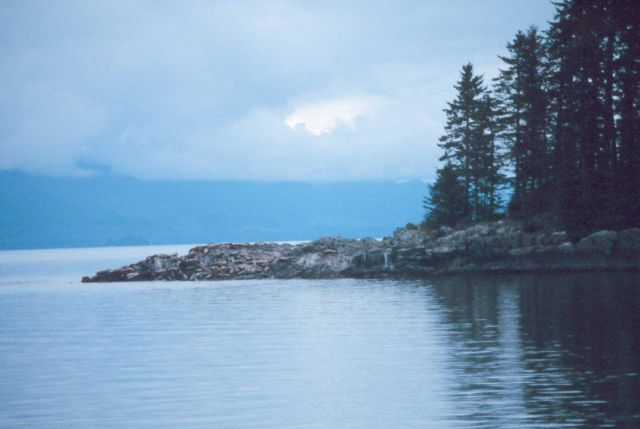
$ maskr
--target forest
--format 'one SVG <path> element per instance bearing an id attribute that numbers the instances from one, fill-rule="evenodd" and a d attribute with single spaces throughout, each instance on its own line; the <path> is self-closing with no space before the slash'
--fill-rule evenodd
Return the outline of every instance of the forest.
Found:
<path id="1" fill-rule="evenodd" d="M 425 227 L 457 226 L 505 217 L 522 222 L 532 228 L 550 226 L 565 229 L 574 239 L 601 229 L 620 229 L 640 226 L 640 4 L 633 0 L 565 0 L 555 4 L 556 12 L 547 29 L 543 30 L 533 27 L 518 32 L 507 45 L 507 54 L 500 57 L 502 64 L 497 77 L 489 82 L 475 72 L 472 63 L 463 66 L 456 84 L 456 98 L 445 107 L 446 125 L 438 144 L 442 151 L 441 164 L 425 202 L 426 214 L 424 222 Z"/>

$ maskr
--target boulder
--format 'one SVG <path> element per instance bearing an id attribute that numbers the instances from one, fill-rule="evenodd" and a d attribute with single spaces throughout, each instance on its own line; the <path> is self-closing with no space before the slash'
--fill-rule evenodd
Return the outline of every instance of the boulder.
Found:
<path id="1" fill-rule="evenodd" d="M 397 228 L 393 233 L 393 239 L 396 245 L 404 247 L 405 246 L 414 246 L 423 244 L 426 238 L 424 233 L 420 229 L 414 228 L 408 228 Z"/>
<path id="2" fill-rule="evenodd" d="M 617 233 L 613 231 L 603 230 L 594 233 L 580 240 L 576 246 L 576 250 L 583 253 L 599 253 L 609 257 L 613 252 L 617 238 Z"/>

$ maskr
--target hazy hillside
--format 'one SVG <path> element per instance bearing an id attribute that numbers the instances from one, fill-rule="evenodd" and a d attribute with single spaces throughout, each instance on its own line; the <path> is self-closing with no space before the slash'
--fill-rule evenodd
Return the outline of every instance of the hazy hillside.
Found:
<path id="1" fill-rule="evenodd" d="M 403 183 L 347 183 L 331 184 L 224 182 L 159 182 L 107 176 L 91 178 L 57 178 L 34 176 L 16 172 L 0 172 L 0 248 L 72 247 L 134 244 L 195 243 L 226 241 L 249 241 L 310 239 L 325 235 L 341 235 L 347 237 L 382 236 L 407 222 L 418 222 L 422 215 L 421 202 L 427 187 L 419 181 Z"/>

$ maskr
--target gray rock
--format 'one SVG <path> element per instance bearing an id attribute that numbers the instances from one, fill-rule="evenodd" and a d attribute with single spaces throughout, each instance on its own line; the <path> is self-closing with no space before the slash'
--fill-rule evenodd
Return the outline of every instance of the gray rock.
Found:
<path id="1" fill-rule="evenodd" d="M 572 252 L 573 250 L 573 246 L 571 242 L 562 242 L 558 247 L 558 248 L 561 252 L 568 253 Z"/>
<path id="2" fill-rule="evenodd" d="M 447 226 L 443 226 L 439 228 L 437 233 L 439 237 L 440 237 L 452 234 L 455 231 L 454 228 Z"/>
<path id="3" fill-rule="evenodd" d="M 419 245 L 423 244 L 426 238 L 424 233 L 419 229 L 396 228 L 393 233 L 393 238 L 397 245 L 406 246 L 412 246 Z"/>
<path id="4" fill-rule="evenodd" d="M 617 233 L 613 231 L 603 230 L 594 233 L 580 240 L 576 247 L 578 251 L 586 253 L 598 252 L 608 256 L 612 254 L 616 243 Z"/>
<path id="5" fill-rule="evenodd" d="M 568 241 L 568 236 L 566 232 L 564 231 L 556 231 L 551 234 L 550 238 L 551 244 L 559 245 L 563 243 Z"/>
<path id="6" fill-rule="evenodd" d="M 583 238 L 576 246 L 567 241 L 566 233 L 525 233 L 512 224 L 503 221 L 456 230 L 443 228 L 430 235 L 415 227 L 396 229 L 393 236 L 378 240 L 372 239 L 352 240 L 336 237 L 326 237 L 299 245 L 265 243 L 247 244 L 225 243 L 196 246 L 183 256 L 159 254 L 148 257 L 144 260 L 118 269 L 100 271 L 93 276 L 84 276 L 82 282 L 103 282 L 157 280 L 211 280 L 277 278 L 319 278 L 408 276 L 477 272 L 506 272 L 640 269 L 640 228 L 630 229 L 617 233 L 610 231 L 600 231 Z"/>

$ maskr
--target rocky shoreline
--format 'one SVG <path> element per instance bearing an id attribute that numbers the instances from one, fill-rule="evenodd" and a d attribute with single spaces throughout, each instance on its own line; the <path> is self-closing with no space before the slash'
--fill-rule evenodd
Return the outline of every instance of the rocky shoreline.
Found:
<path id="1" fill-rule="evenodd" d="M 369 238 L 358 240 L 327 237 L 298 245 L 269 243 L 245 244 L 225 243 L 196 246 L 183 256 L 161 254 L 149 256 L 145 260 L 116 269 L 106 270 L 82 278 L 82 282 L 111 282 L 165 280 L 208 280 L 286 278 L 411 277 L 473 273 L 575 272 L 580 271 L 640 271 L 640 228 L 635 228 L 617 232 L 604 230 L 590 235 L 575 243 L 571 243 L 564 232 L 525 232 L 513 224 L 503 221 L 456 230 L 444 228 L 434 232 L 425 232 L 413 226 L 397 229 L 392 236 L 379 240 Z"/>

